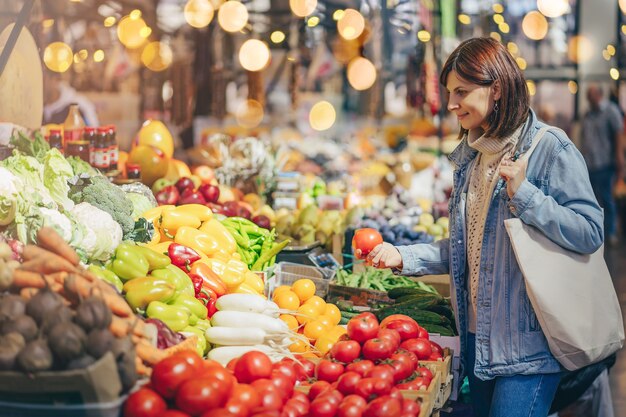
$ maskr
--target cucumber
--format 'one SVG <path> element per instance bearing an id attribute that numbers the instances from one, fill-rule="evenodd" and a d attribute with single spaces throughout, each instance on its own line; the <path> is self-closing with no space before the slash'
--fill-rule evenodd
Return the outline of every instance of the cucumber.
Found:
<path id="1" fill-rule="evenodd" d="M 340 311 L 341 317 L 345 317 L 345 318 L 349 319 L 361 313 L 357 312 L 356 312 L 342 311 L 344 310 Z"/>
<path id="2" fill-rule="evenodd" d="M 349 319 L 345 317 L 342 316 L 339 323 L 341 325 L 347 325 L 349 321 Z"/>
<path id="3" fill-rule="evenodd" d="M 353 303 L 352 302 L 347 300 L 339 299 L 340 300 L 336 300 L 335 304 L 338 308 L 339 310 L 344 311 L 354 311 L 353 307 L 354 307 Z"/>
<path id="4" fill-rule="evenodd" d="M 389 298 L 393 299 L 397 299 L 403 296 L 410 295 L 432 295 L 433 293 L 419 288 L 409 287 L 399 287 L 388 290 L 388 294 Z"/>
<path id="5" fill-rule="evenodd" d="M 423 327 L 430 333 L 437 333 L 441 335 L 442 336 L 454 336 L 456 335 L 456 331 L 449 327 L 445 327 L 432 324 L 426 324 L 421 327 Z"/>
<path id="6" fill-rule="evenodd" d="M 438 298 L 430 296 L 416 296 L 399 303 L 397 302 L 389 306 L 384 307 L 378 311 L 388 312 L 389 311 L 394 311 L 394 314 L 404 314 L 403 311 L 406 310 L 421 310 L 438 304 Z"/>
<path id="7" fill-rule="evenodd" d="M 438 294 L 429 293 L 427 294 L 420 294 L 406 295 L 396 299 L 394 304 L 398 304 L 408 302 L 410 301 L 415 302 L 419 305 L 423 303 L 425 304 L 429 304 L 429 306 L 433 299 L 437 304 L 441 303 L 442 298 Z"/>
<path id="8" fill-rule="evenodd" d="M 451 322 L 454 318 L 454 313 L 450 307 L 445 306 L 438 304 L 426 308 L 426 310 L 439 314 L 448 318 Z"/>

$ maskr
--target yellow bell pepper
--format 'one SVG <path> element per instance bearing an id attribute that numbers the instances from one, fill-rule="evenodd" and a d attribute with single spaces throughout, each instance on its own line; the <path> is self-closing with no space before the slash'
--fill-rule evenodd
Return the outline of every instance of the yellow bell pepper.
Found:
<path id="1" fill-rule="evenodd" d="M 245 285 L 256 291 L 258 293 L 264 293 L 265 287 L 263 280 L 255 272 L 249 271 L 245 273 L 245 277 L 244 282 L 240 285 Z"/>
<path id="2" fill-rule="evenodd" d="M 211 219 L 213 217 L 213 213 L 211 209 L 205 205 L 197 204 L 187 204 L 176 207 L 173 212 L 190 215 L 196 217 L 200 222 L 204 222 Z"/>
<path id="3" fill-rule="evenodd" d="M 248 270 L 247 265 L 240 261 L 232 259 L 226 262 L 216 259 L 209 259 L 207 263 L 211 270 L 217 274 L 229 290 L 234 289 L 244 282 L 245 278 L 245 274 Z"/>
<path id="4" fill-rule="evenodd" d="M 250 294 L 259 295 L 263 295 L 263 292 L 258 292 L 253 288 L 244 283 L 242 283 L 231 291 L 228 292 L 231 293 Z"/>
<path id="5" fill-rule="evenodd" d="M 141 215 L 142 218 L 143 216 L 147 220 L 154 223 L 158 220 L 163 213 L 163 212 L 171 210 L 177 207 L 173 205 L 161 205 L 163 206 L 158 206 L 148 210 Z"/>
<path id="6" fill-rule="evenodd" d="M 167 254 L 169 246 L 172 242 L 171 241 L 167 241 L 165 242 L 161 242 L 154 245 L 150 245 L 149 248 L 154 251 L 160 253 Z"/>
<path id="7" fill-rule="evenodd" d="M 192 227 L 182 226 L 178 230 L 175 236 L 175 242 L 191 248 L 195 250 L 200 254 L 204 254 L 210 258 L 218 257 L 228 259 L 230 259 L 230 255 L 224 251 L 224 241 L 218 235 L 217 237 Z"/>
<path id="8" fill-rule="evenodd" d="M 228 230 L 214 217 L 204 222 L 203 222 L 199 229 L 201 231 L 211 235 L 219 241 L 220 241 L 222 249 L 228 254 L 232 254 L 236 253 L 237 244 L 234 238 Z"/>
<path id="9" fill-rule="evenodd" d="M 178 230 L 182 227 L 189 227 L 196 229 L 202 224 L 198 217 L 192 214 L 175 209 L 169 211 L 163 212 L 157 223 L 162 230 L 170 235 L 175 236 Z"/>

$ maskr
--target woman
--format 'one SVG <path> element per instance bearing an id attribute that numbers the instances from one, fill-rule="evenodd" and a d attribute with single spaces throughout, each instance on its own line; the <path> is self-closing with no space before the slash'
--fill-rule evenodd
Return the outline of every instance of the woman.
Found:
<path id="1" fill-rule="evenodd" d="M 593 194 L 583 158 L 563 131 L 548 129 L 529 162 L 517 160 L 530 146 L 537 132 L 544 126 L 529 107 L 529 95 L 524 77 L 513 58 L 500 43 L 490 38 L 474 38 L 461 43 L 450 56 L 442 69 L 440 80 L 449 93 L 448 110 L 456 114 L 460 122 L 462 142 L 449 157 L 455 167 L 453 192 L 450 199 L 450 238 L 433 243 L 395 247 L 385 242 L 378 246 L 367 256 L 367 262 L 376 267 L 390 267 L 405 275 L 450 274 L 452 302 L 457 312 L 464 370 L 468 374 L 475 411 L 479 416 L 546 416 L 558 385 L 562 368 L 551 353 L 526 293 L 524 280 L 504 227 L 504 220 L 515 216 L 539 229 L 554 242 L 572 251 L 589 254 L 595 252 L 603 242 L 603 214 Z"/>

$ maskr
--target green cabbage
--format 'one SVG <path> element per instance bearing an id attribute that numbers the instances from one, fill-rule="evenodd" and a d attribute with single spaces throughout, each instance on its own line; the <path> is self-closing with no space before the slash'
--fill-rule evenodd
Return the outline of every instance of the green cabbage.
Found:
<path id="1" fill-rule="evenodd" d="M 52 148 L 46 155 L 44 159 L 43 174 L 43 178 L 44 184 L 49 191 L 55 202 L 65 210 L 71 210 L 75 203 L 67 196 L 70 189 L 68 180 L 74 176 L 72 167 L 65 158 L 56 148 Z"/>

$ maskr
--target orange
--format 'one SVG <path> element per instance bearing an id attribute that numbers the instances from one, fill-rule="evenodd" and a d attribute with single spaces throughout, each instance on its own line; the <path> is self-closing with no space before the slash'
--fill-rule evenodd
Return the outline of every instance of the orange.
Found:
<path id="1" fill-rule="evenodd" d="M 289 329 L 292 331 L 296 332 L 298 330 L 299 324 L 297 320 L 293 315 L 286 314 L 282 314 L 278 317 L 282 320 L 287 324 Z"/>
<path id="2" fill-rule="evenodd" d="M 273 300 L 278 306 L 279 308 L 288 310 L 292 310 L 294 311 L 298 309 L 300 305 L 300 301 L 295 293 L 289 290 L 286 290 L 274 295 Z"/>
<path id="3" fill-rule="evenodd" d="M 316 306 L 304 304 L 297 309 L 298 316 L 297 314 L 296 318 L 300 324 L 305 324 L 311 321 L 315 321 L 318 316 L 318 312 Z"/>
<path id="4" fill-rule="evenodd" d="M 339 338 L 343 335 L 347 333 L 347 329 L 341 326 L 333 326 L 327 333 L 325 337 L 327 337 L 332 340 L 336 343 Z"/>
<path id="5" fill-rule="evenodd" d="M 315 306 L 314 307 L 319 315 L 323 314 L 326 308 L 326 302 L 320 297 L 315 295 L 311 297 L 303 304 Z"/>
<path id="6" fill-rule="evenodd" d="M 297 353 L 304 353 L 311 349 L 310 348 L 306 343 L 305 341 L 301 340 L 297 340 L 289 346 L 289 350 L 292 352 Z"/>
<path id="7" fill-rule="evenodd" d="M 286 285 L 282 285 L 278 287 L 274 290 L 273 296 L 275 296 L 279 293 L 283 291 L 289 290 L 292 289 L 288 286 Z"/>
<path id="8" fill-rule="evenodd" d="M 323 315 L 329 318 L 333 323 L 333 325 L 338 325 L 341 319 L 341 315 L 340 311 L 337 306 L 331 303 L 327 303 Z"/>
<path id="9" fill-rule="evenodd" d="M 320 315 L 317 320 L 324 324 L 326 326 L 330 328 L 334 327 L 336 325 L 331 318 L 325 315 Z"/>
<path id="10" fill-rule="evenodd" d="M 316 288 L 315 284 L 312 280 L 308 279 L 299 279 L 293 283 L 292 287 L 292 291 L 296 293 L 302 304 L 308 300 L 315 295 Z"/>
<path id="11" fill-rule="evenodd" d="M 316 340 L 323 336 L 324 334 L 328 332 L 329 328 L 323 323 L 318 320 L 314 320 L 307 323 L 304 327 L 304 335 L 311 340 Z"/>
<path id="12" fill-rule="evenodd" d="M 322 356 L 326 354 L 332 347 L 334 343 L 330 338 L 326 337 L 322 337 L 317 340 L 315 344 L 315 348 Z"/>

